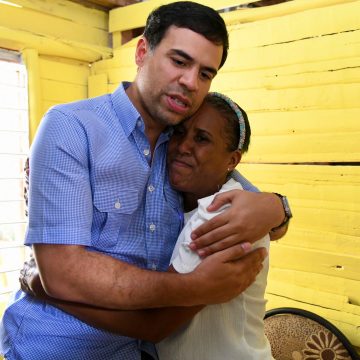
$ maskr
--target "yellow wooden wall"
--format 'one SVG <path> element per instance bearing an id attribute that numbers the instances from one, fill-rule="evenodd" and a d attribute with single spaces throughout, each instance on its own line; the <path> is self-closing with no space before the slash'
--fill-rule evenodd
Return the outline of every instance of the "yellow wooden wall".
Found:
<path id="1" fill-rule="evenodd" d="M 21 52 L 28 71 L 29 85 L 30 125 L 30 137 L 33 138 L 38 124 L 42 116 L 49 107 L 55 104 L 87 98 L 88 94 L 88 79 L 91 64 L 95 61 L 107 58 L 113 55 L 108 30 L 108 13 L 92 9 L 64 0 L 11 0 L 12 6 L 0 2 L 0 48 L 15 50 Z"/>
<path id="2" fill-rule="evenodd" d="M 238 169 L 263 190 L 280 192 L 288 195 L 294 214 L 288 234 L 271 246 L 271 267 L 267 292 L 268 308 L 292 306 L 312 311 L 324 317 L 342 330 L 355 346 L 360 347 L 360 166 L 360 58 L 360 1 L 318 0 L 295 0 L 285 3 L 261 8 L 243 9 L 223 14 L 230 33 L 230 51 L 228 60 L 213 83 L 212 89 L 224 92 L 232 97 L 248 111 L 253 131 L 252 143 L 248 154 Z M 166 1 L 154 0 L 110 11 L 109 28 L 114 36 L 114 58 L 93 64 L 89 81 L 89 94 L 96 95 L 113 91 L 122 80 L 132 80 L 135 74 L 134 55 L 136 39 L 120 46 L 121 31 L 143 26 L 147 15 L 151 9 Z M 250 1 L 216 1 L 217 9 Z M 214 6 L 214 1 L 203 1 L 202 3 Z"/>

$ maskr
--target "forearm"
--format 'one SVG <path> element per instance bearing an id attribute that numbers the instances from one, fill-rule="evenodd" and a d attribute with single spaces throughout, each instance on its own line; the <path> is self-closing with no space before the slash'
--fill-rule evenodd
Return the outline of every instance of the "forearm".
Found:
<path id="1" fill-rule="evenodd" d="M 153 308 L 169 306 L 189 306 L 194 305 L 191 294 L 196 298 L 195 288 L 191 281 L 186 281 L 191 276 L 171 273 L 164 273 L 144 270 L 100 253 L 91 252 L 80 246 L 58 245 L 34 245 L 34 250 L 43 286 L 49 296 L 62 300 L 81 303 L 113 309 L 136 309 Z M 187 300 L 183 298 L 183 293 L 188 293 Z"/>
<path id="2" fill-rule="evenodd" d="M 39 275 L 34 270 L 31 276 L 27 276 L 26 279 L 22 278 L 22 284 L 28 284 L 22 289 L 29 291 L 39 299 L 51 304 L 72 315 L 82 321 L 92 326 L 125 336 L 154 342 L 158 342 L 168 336 L 174 331 L 191 320 L 194 315 L 203 308 L 203 306 L 189 307 L 179 307 L 137 310 L 112 310 L 95 307 L 88 305 L 64 301 L 56 299 L 47 295 L 42 286 Z"/>
<path id="3" fill-rule="evenodd" d="M 92 326 L 125 336 L 144 340 L 156 343 L 168 336 L 181 326 L 189 322 L 197 312 L 201 310 L 204 306 L 186 307 L 176 307 L 141 310 L 111 310 L 92 307 L 85 305 L 64 302 L 56 303 L 55 301 L 54 305 L 78 318 L 82 321 Z"/>

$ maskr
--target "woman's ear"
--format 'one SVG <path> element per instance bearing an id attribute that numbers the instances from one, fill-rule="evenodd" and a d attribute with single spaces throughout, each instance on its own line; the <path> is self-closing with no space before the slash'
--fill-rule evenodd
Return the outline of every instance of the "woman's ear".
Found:
<path id="1" fill-rule="evenodd" d="M 236 150 L 231 153 L 231 154 L 228 165 L 228 171 L 230 171 L 234 170 L 236 166 L 237 166 L 241 159 L 242 155 L 241 151 L 240 150 Z"/>

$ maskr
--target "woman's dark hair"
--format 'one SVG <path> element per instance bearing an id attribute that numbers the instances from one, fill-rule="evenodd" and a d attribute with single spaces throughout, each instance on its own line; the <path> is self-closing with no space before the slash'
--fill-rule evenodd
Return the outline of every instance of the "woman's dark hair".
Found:
<path id="1" fill-rule="evenodd" d="M 229 151 L 234 151 L 238 149 L 239 142 L 240 138 L 240 129 L 239 120 L 237 115 L 228 103 L 222 98 L 217 96 L 210 93 L 205 97 L 204 102 L 210 105 L 222 115 L 226 121 L 226 125 L 224 131 Z M 241 150 L 242 154 L 243 153 L 247 152 L 249 147 L 250 143 L 251 130 L 247 114 L 239 105 L 233 102 L 235 106 L 237 106 L 241 113 L 244 119 L 245 125 L 245 137 L 244 144 Z"/>
<path id="2" fill-rule="evenodd" d="M 169 27 L 174 26 L 181 28 L 186 28 L 200 34 L 210 41 L 217 45 L 223 45 L 223 53 L 219 69 L 225 62 L 227 57 L 229 45 L 228 34 L 225 23 L 221 16 L 213 9 L 207 6 L 197 3 L 189 1 L 180 1 L 160 6 L 149 14 L 143 34 L 149 43 L 151 49 L 154 50 L 164 37 Z"/>

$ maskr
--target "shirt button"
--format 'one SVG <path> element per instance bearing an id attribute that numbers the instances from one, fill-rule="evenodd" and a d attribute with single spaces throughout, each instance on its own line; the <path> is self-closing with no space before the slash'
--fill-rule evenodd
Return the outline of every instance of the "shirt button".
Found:
<path id="1" fill-rule="evenodd" d="M 137 126 L 140 127 L 141 127 L 142 123 L 141 120 L 138 120 L 137 122 Z"/>
<path id="2" fill-rule="evenodd" d="M 154 263 L 152 263 L 151 268 L 154 272 L 157 268 L 156 264 Z"/>
<path id="3" fill-rule="evenodd" d="M 120 204 L 119 200 L 115 203 L 114 207 L 117 209 L 120 209 L 121 207 L 121 202 Z"/>
<path id="4" fill-rule="evenodd" d="M 150 231 L 154 232 L 156 228 L 155 224 L 150 224 L 149 228 L 150 230 Z"/>
<path id="5" fill-rule="evenodd" d="M 143 152 L 144 155 L 147 156 L 150 154 L 150 150 L 148 149 L 144 149 Z"/>
<path id="6" fill-rule="evenodd" d="M 152 192 L 156 189 L 155 188 L 153 185 L 149 185 L 148 187 L 148 191 L 151 192 Z"/>

